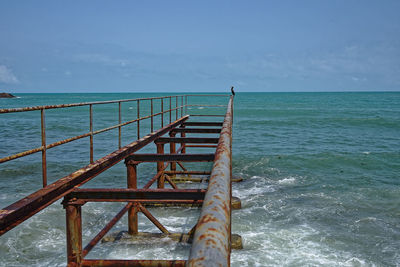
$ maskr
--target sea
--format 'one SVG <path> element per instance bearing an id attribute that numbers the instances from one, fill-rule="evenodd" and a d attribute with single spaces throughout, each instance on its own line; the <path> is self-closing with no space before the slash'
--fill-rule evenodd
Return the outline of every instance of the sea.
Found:
<path id="1" fill-rule="evenodd" d="M 233 183 L 233 196 L 241 198 L 242 209 L 232 211 L 232 233 L 241 235 L 244 249 L 231 251 L 231 266 L 400 266 L 400 92 L 341 92 L 245 93 L 237 92 L 234 98 L 233 155 L 233 176 L 244 178 L 242 182 Z M 65 211 L 60 200 L 0 237 L 0 266 L 66 266 Z M 99 243 L 86 257 L 96 259 L 188 259 L 190 245 L 176 242 L 168 238 L 150 238 L 142 240 Z M 0 204 L 2 208 L 41 188 L 41 152 L 26 157 L 0 164 Z M 0 114 L 0 158 L 26 150 L 41 146 L 40 131 L 40 110 L 20 113 Z M 167 94 L 149 93 L 83 93 L 79 94 L 16 94 L 18 98 L 0 100 L 0 108 L 7 108 L 162 96 Z M 89 107 L 82 107 L 46 110 L 46 144 L 89 132 Z M 89 163 L 89 138 L 82 139 L 47 150 L 47 168 L 49 184 Z M 122 207 L 123 203 L 88 203 L 82 207 L 83 224 L 82 237 L 85 246 Z M 149 208 L 149 211 L 171 232 L 188 232 L 198 220 L 199 209 L 187 207 Z M 171 112 L 172 121 L 182 114 L 224 114 L 229 97 L 196 95 L 188 97 L 188 109 Z M 86 184 L 85 188 L 126 188 L 126 169 L 122 161 Z M 118 104 L 93 105 L 93 128 L 97 130 L 118 124 Z M 118 129 L 94 135 L 94 158 L 98 159 L 118 149 Z M 155 173 L 155 163 L 139 164 L 139 187 L 144 185 Z M 122 121 L 134 120 L 137 116 L 137 102 L 125 102 L 121 104 Z M 122 128 L 121 144 L 125 145 L 137 139 L 137 123 L 132 123 Z M 140 214 L 139 231 L 158 232 L 157 228 Z M 189 170 L 211 170 L 210 163 L 184 164 Z M 110 232 L 115 233 L 127 230 L 126 214 Z M 149 101 L 140 101 L 140 117 L 150 114 Z M 139 137 L 150 133 L 150 120 L 141 122 Z M 222 117 L 201 117 L 191 116 L 190 121 L 222 121 Z M 204 188 L 208 185 L 204 182 L 178 185 L 183 188 Z M 211 151 L 208 148 L 188 148 L 186 153 Z M 145 153 L 155 153 L 155 145 L 150 145 L 139 151 Z M 154 100 L 154 113 L 161 111 L 160 100 Z M 181 105 L 181 98 L 171 98 L 171 106 Z M 161 127 L 161 116 L 154 119 L 154 129 Z M 164 126 L 170 122 L 170 113 L 166 113 L 163 120 Z M 163 102 L 164 111 L 169 108 L 169 98 Z M 200 104 L 216 105 L 216 107 L 204 107 Z"/>

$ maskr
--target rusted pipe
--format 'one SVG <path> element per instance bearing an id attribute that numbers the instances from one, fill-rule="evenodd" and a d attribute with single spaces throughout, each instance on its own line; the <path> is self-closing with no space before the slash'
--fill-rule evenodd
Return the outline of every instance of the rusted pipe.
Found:
<path id="1" fill-rule="evenodd" d="M 200 217 L 197 225 L 187 266 L 230 266 L 230 256 L 231 246 L 230 242 L 231 234 L 231 166 L 231 146 L 232 124 L 232 115 L 233 97 L 231 97 L 228 106 L 220 136 L 207 192 L 204 201 Z"/>

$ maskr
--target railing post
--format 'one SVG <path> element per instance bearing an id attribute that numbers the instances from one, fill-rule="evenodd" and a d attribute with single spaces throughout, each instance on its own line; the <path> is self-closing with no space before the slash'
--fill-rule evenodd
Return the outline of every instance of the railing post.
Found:
<path id="1" fill-rule="evenodd" d="M 151 101 L 151 132 L 152 134 L 154 130 L 153 127 L 153 119 L 154 121 L 153 116 L 154 116 L 153 113 L 153 99 L 149 100 Z"/>
<path id="2" fill-rule="evenodd" d="M 176 101 L 175 99 L 176 105 L 176 107 L 175 112 L 176 110 L 175 114 L 176 112 L 176 121 L 178 118 L 178 96 L 176 96 Z"/>
<path id="3" fill-rule="evenodd" d="M 163 100 L 165 99 L 161 98 L 161 129 L 164 125 L 164 109 L 163 105 L 164 101 Z"/>
<path id="4" fill-rule="evenodd" d="M 185 116 L 187 113 L 187 107 L 188 101 L 188 97 L 189 96 L 185 95 Z"/>
<path id="5" fill-rule="evenodd" d="M 181 97 L 181 117 L 183 117 L 183 109 L 184 99 L 183 101 L 184 97 L 182 95 Z"/>
<path id="6" fill-rule="evenodd" d="M 119 126 L 118 129 L 118 147 L 120 150 L 121 146 L 121 126 Z M 118 105 L 119 112 L 118 119 L 119 117 L 118 121 L 119 125 L 121 124 L 121 103 L 119 100 Z"/>
<path id="7" fill-rule="evenodd" d="M 138 234 L 138 217 L 137 215 L 138 209 L 137 205 L 133 204 L 128 210 L 128 232 L 131 236 L 132 235 Z M 137 166 L 140 162 L 129 162 L 126 164 L 127 170 L 127 187 L 133 189 L 137 189 Z"/>
<path id="8" fill-rule="evenodd" d="M 157 181 L 157 188 L 164 188 L 164 174 L 161 174 Z M 158 143 L 157 146 L 157 154 L 164 154 L 164 144 L 160 143 Z M 164 162 L 157 162 L 157 173 L 163 170 L 164 168 Z"/>
<path id="9" fill-rule="evenodd" d="M 170 95 L 169 100 L 169 123 L 173 122 L 172 121 L 172 99 Z"/>
<path id="10" fill-rule="evenodd" d="M 67 239 L 67 266 L 70 267 L 81 266 L 82 256 L 82 233 L 81 210 L 81 205 L 71 204 L 67 203 L 65 207 L 66 211 L 66 225 L 67 231 L 66 235 Z"/>
<path id="11" fill-rule="evenodd" d="M 137 100 L 137 139 L 140 139 L 140 100 Z"/>
<path id="12" fill-rule="evenodd" d="M 42 153 L 42 183 L 43 187 L 46 187 L 47 185 L 47 167 L 46 150 L 47 150 L 46 146 L 46 142 L 45 123 L 45 110 L 43 107 L 41 110 L 41 133 Z"/>
<path id="13" fill-rule="evenodd" d="M 91 103 L 89 107 L 90 111 L 90 163 L 92 163 L 94 162 L 93 151 L 93 107 Z"/>

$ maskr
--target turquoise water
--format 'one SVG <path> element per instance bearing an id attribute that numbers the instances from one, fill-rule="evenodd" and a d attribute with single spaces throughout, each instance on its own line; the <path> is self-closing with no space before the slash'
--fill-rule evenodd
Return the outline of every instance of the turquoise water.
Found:
<path id="1" fill-rule="evenodd" d="M 233 195 L 242 198 L 242 209 L 233 211 L 232 232 L 242 235 L 245 249 L 232 252 L 232 266 L 400 266 L 400 93 L 238 93 L 235 98 L 233 149 L 233 173 L 244 178 L 243 182 L 233 184 Z M 0 266 L 66 266 L 65 234 L 65 216 L 61 204 L 57 203 L 0 237 Z M 0 205 L 4 207 L 40 187 L 40 154 L 0 165 Z M 0 157 L 25 149 L 40 146 L 40 114 L 36 111 L 25 114 L 0 114 Z M 162 239 L 141 243 L 99 244 L 88 258 L 130 258 L 187 259 L 189 246 Z M 156 94 L 21 94 L 19 99 L 0 99 L 0 108 L 155 96 Z M 53 181 L 88 163 L 88 138 L 49 150 L 49 180 Z M 68 114 L 49 110 L 46 114 L 47 143 L 88 131 L 88 108 L 68 108 Z M 85 245 L 116 212 L 120 205 L 91 203 L 83 207 L 83 238 Z M 150 210 L 172 232 L 188 231 L 197 220 L 198 209 L 167 208 Z M 119 164 L 88 183 L 85 187 L 124 187 L 126 182 L 124 164 Z M 95 129 L 110 126 L 118 121 L 115 105 L 105 105 L 94 109 Z M 116 131 L 95 136 L 95 156 L 100 157 L 117 149 Z M 194 97 L 188 103 L 226 104 L 226 98 Z M 136 104 L 125 103 L 122 108 L 124 120 L 136 117 Z M 136 138 L 136 125 L 123 129 L 123 145 Z M 147 178 L 154 174 L 155 165 L 145 164 L 139 168 L 140 175 Z M 146 219 L 141 217 L 139 228 L 144 231 L 158 232 Z M 224 112 L 224 108 L 217 108 L 213 111 L 192 107 L 187 113 Z M 115 227 L 116 231 L 126 229 L 125 217 Z M 141 125 L 143 135 L 149 132 L 149 123 Z M 150 111 L 143 105 L 143 115 Z M 155 148 L 151 146 L 146 151 L 154 152 Z M 138 185 L 145 184 L 144 178 Z"/>

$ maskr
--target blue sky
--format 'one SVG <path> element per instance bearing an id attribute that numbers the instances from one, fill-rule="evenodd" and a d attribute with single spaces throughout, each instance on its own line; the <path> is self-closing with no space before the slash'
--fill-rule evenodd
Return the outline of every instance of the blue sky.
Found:
<path id="1" fill-rule="evenodd" d="M 383 0 L 379 1 L 326 0 L 310 1 L 107 1 L 24 1 L 0 0 L 0 91 L 18 92 L 118 92 L 227 91 L 232 84 L 241 91 L 400 91 L 400 1 Z"/>

